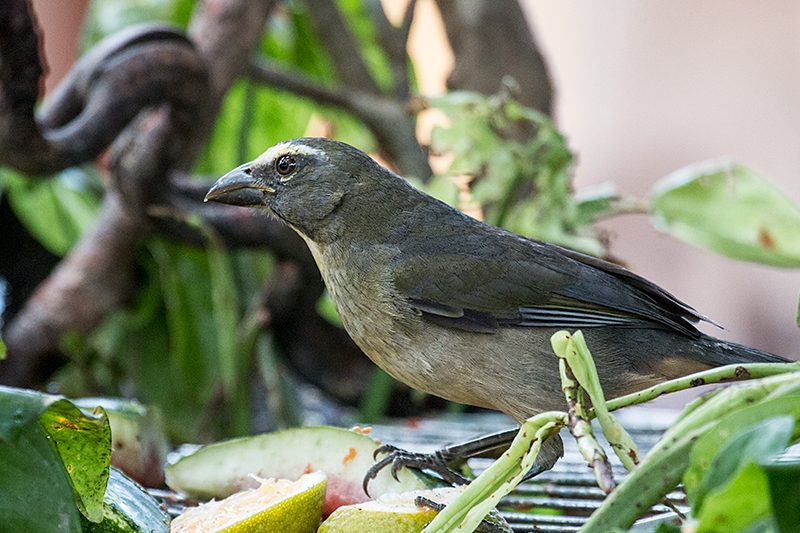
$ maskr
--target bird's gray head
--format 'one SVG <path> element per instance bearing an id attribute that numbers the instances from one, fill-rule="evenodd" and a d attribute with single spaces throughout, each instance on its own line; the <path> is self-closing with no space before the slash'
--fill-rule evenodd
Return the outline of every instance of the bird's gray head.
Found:
<path id="1" fill-rule="evenodd" d="M 253 161 L 240 166 L 219 179 L 209 191 L 204 199 L 240 206 L 264 208 L 308 237 L 313 237 L 319 227 L 328 216 L 337 209 L 345 197 L 365 181 L 365 176 L 374 175 L 375 171 L 391 174 L 362 152 L 344 143 L 324 138 L 298 138 L 276 144 Z"/>

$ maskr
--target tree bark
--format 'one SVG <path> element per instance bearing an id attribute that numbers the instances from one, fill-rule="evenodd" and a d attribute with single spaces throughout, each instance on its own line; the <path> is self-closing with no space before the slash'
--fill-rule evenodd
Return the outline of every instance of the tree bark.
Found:
<path id="1" fill-rule="evenodd" d="M 547 66 L 537 46 L 531 29 L 517 0 L 436 0 L 444 22 L 446 30 L 455 58 L 455 66 L 446 84 L 450 90 L 470 90 L 489 95 L 497 93 L 505 76 L 512 76 L 520 89 L 515 96 L 521 103 L 551 115 L 553 103 L 553 91 Z"/>

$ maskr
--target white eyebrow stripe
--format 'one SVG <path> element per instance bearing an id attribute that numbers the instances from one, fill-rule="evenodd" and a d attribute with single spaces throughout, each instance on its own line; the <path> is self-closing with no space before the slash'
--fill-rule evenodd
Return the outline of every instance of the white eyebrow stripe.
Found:
<path id="1" fill-rule="evenodd" d="M 290 141 L 284 141 L 273 146 L 266 151 L 253 161 L 253 166 L 267 166 L 271 165 L 279 155 L 290 155 L 294 154 L 312 156 L 326 162 L 329 158 L 324 151 L 301 144 L 295 144 Z"/>

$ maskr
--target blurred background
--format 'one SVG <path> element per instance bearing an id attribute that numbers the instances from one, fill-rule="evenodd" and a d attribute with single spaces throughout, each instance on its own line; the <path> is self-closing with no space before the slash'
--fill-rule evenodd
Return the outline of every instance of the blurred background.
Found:
<path id="1" fill-rule="evenodd" d="M 407 51 L 412 64 L 408 95 L 398 88 L 391 54 L 367 15 L 377 2 L 339 1 L 338 5 L 359 40 L 379 89 L 405 105 L 424 107 L 415 126 L 417 138 L 425 148 L 432 142 L 432 128 L 456 122 L 446 103 L 419 103 L 414 95 L 436 99 L 451 89 L 471 90 L 490 95 L 504 91 L 500 78 L 507 71 L 518 77 L 520 102 L 551 115 L 575 160 L 558 171 L 573 178 L 572 187 L 578 193 L 610 183 L 620 196 L 644 200 L 657 180 L 694 162 L 725 157 L 753 168 L 771 180 L 794 204 L 800 203 L 800 36 L 800 5 L 793 1 L 636 1 L 524 0 L 514 9 L 489 2 L 418 0 L 411 16 L 406 16 L 408 1 L 382 0 L 387 20 L 397 28 L 409 21 Z M 303 402 L 319 406 L 331 398 L 358 410 L 329 415 L 340 420 L 426 413 L 429 407 L 454 410 L 389 382 L 375 370 L 362 367 L 355 354 L 341 368 L 352 382 L 322 383 L 323 378 L 306 374 L 315 363 L 308 346 L 295 349 L 280 334 L 274 299 L 292 275 L 286 259 L 269 255 L 234 259 L 235 278 L 241 283 L 241 269 L 250 269 L 253 278 L 241 292 L 257 292 L 263 278 L 280 274 L 282 281 L 264 289 L 268 337 L 258 364 L 265 383 L 250 388 L 254 395 L 230 401 L 230 406 L 262 402 L 281 412 L 254 426 L 230 420 L 227 428 L 194 434 L 196 423 L 227 411 L 226 387 L 214 387 L 212 367 L 185 391 L 173 391 L 174 377 L 194 363 L 183 361 L 154 386 L 159 366 L 177 355 L 175 319 L 170 323 L 170 293 L 143 312 L 141 297 L 127 300 L 128 314 L 98 340 L 85 332 L 60 347 L 59 365 L 70 358 L 67 370 L 32 377 L 27 383 L 74 395 L 91 394 L 128 395 L 162 405 L 202 388 L 212 391 L 173 416 L 185 420 L 176 438 L 209 438 L 295 423 L 299 415 L 273 392 L 282 385 L 268 375 L 271 367 L 287 377 L 289 386 L 305 390 Z M 693 246 L 657 230 L 641 208 L 599 221 L 590 230 L 573 232 L 602 246 L 604 253 L 661 286 L 725 327 L 724 332 L 703 325 L 706 333 L 796 359 L 800 334 L 797 323 L 800 271 L 734 260 Z M 332 134 L 369 151 L 403 174 L 424 178 L 424 166 L 389 149 L 380 133 L 339 110 L 315 107 L 283 92 L 291 83 L 268 68 L 250 74 L 250 83 L 236 83 L 223 104 L 211 141 L 193 168 L 197 173 L 216 176 L 261 152 L 278 139 L 310 134 Z M 49 94 L 82 51 L 102 37 L 136 22 L 162 20 L 192 29 L 201 2 L 158 0 L 33 0 L 49 69 L 44 86 Z M 325 52 L 325 27 L 314 26 L 314 10 L 325 2 L 278 2 L 269 19 L 260 54 L 325 81 L 325 87 L 350 90 L 358 85 Z M 165 264 L 172 262 L 188 283 L 197 272 L 181 262 L 196 252 L 150 243 L 137 278 L 140 286 L 166 286 Z M 172 354 L 130 366 L 119 346 L 131 348 L 130 335 L 156 335 L 142 325 L 165 313 L 169 331 L 158 346 Z M 438 155 L 435 144 L 430 164 L 435 174 L 457 174 L 447 154 Z M 187 325 L 184 333 L 223 326 L 212 317 L 202 324 Z M 352 393 L 341 391 L 371 375 L 371 386 Z M 317 306 L 320 315 L 336 322 L 323 298 Z M 6 302 L 17 313 L 25 300 L 17 295 Z M 37 263 L 53 267 L 65 250 Z M 5 229 L 6 247 L 24 255 Z M 245 318 L 256 305 L 240 297 Z M 238 132 L 251 135 L 236 145 L 231 137 Z M 307 360 L 287 359 L 286 353 L 303 353 Z M 680 406 L 686 396 L 668 400 L 665 405 Z M 208 265 L 203 270 L 201 286 L 208 286 Z M 212 361 L 220 356 L 210 351 L 204 358 Z M 273 88 L 257 88 L 266 78 Z M 443 188 L 433 180 L 432 192 Z"/>

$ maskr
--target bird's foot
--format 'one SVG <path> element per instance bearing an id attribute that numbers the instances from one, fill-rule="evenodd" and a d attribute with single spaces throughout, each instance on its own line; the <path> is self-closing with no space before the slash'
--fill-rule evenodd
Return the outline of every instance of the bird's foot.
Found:
<path id="1" fill-rule="evenodd" d="M 397 481 L 397 472 L 404 467 L 436 472 L 446 482 L 452 485 L 467 484 L 471 481 L 448 466 L 458 460 L 463 460 L 498 448 L 507 447 L 516 435 L 518 428 L 513 428 L 477 438 L 460 444 L 448 446 L 431 453 L 419 453 L 409 452 L 387 444 L 380 446 L 374 453 L 374 459 L 380 454 L 388 454 L 373 465 L 366 473 L 363 483 L 364 492 L 368 494 L 368 483 L 376 477 L 379 471 L 390 464 L 392 477 Z"/>
<path id="2" fill-rule="evenodd" d="M 418 470 L 429 470 L 435 472 L 446 482 L 453 485 L 467 484 L 470 480 L 449 467 L 448 462 L 454 459 L 447 454 L 447 448 L 430 453 L 420 453 L 407 451 L 388 444 L 384 444 L 374 451 L 374 458 L 381 454 L 386 454 L 386 456 L 377 461 L 367 472 L 363 481 L 364 492 L 368 494 L 368 483 L 375 478 L 382 469 L 391 465 L 390 471 L 393 478 L 398 481 L 397 472 L 403 468 L 412 468 Z"/>

